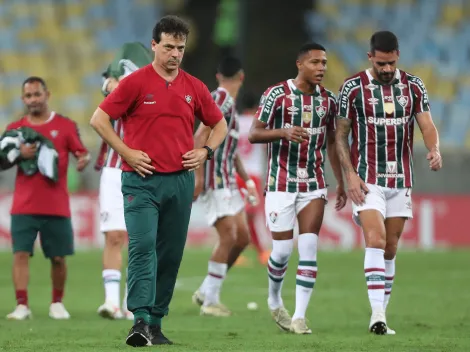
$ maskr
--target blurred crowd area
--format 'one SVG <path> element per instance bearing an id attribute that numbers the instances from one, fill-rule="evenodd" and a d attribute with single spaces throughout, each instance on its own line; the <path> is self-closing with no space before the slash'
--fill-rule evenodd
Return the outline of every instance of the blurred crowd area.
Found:
<path id="1" fill-rule="evenodd" d="M 126 41 L 140 41 L 149 45 L 153 26 L 160 17 L 169 13 L 179 14 L 190 22 L 192 29 L 183 66 L 191 73 L 204 80 L 211 90 L 215 88 L 215 65 L 222 54 L 233 52 L 241 56 L 246 65 L 247 79 L 244 90 L 259 97 L 265 88 L 274 83 L 295 76 L 295 54 L 301 43 L 310 40 L 318 41 L 327 48 L 329 68 L 324 85 L 336 93 L 345 77 L 367 67 L 368 40 L 375 30 L 390 29 L 398 35 L 401 48 L 400 67 L 422 78 L 428 89 L 434 118 L 440 132 L 443 149 L 464 153 L 467 157 L 470 150 L 470 72 L 468 68 L 470 60 L 470 2 L 461 0 L 290 0 L 167 0 L 0 0 L 0 129 L 22 115 L 21 82 L 30 75 L 42 76 L 47 82 L 51 92 L 51 108 L 79 122 L 84 143 L 96 154 L 100 141 L 88 124 L 91 114 L 103 98 L 100 91 L 102 73 L 119 47 Z M 81 178 L 71 171 L 71 184 L 75 185 L 74 189 L 93 189 L 97 187 L 98 174 L 89 168 Z M 417 141 L 421 136 L 417 128 Z"/>

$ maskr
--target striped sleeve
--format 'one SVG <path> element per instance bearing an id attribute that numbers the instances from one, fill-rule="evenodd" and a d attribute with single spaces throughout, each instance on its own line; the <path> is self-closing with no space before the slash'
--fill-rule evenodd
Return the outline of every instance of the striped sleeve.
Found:
<path id="1" fill-rule="evenodd" d="M 428 95 L 426 88 L 422 80 L 415 76 L 409 77 L 409 79 L 412 89 L 414 97 L 414 112 L 417 114 L 430 111 L 430 107 Z"/>
<path id="2" fill-rule="evenodd" d="M 212 93 L 212 95 L 216 104 L 219 108 L 224 116 L 232 114 L 231 113 L 231 111 L 234 103 L 233 99 L 226 91 L 222 90 L 217 90 Z"/>
<path id="3" fill-rule="evenodd" d="M 345 81 L 341 87 L 339 91 L 337 102 L 337 118 L 353 120 L 356 116 L 356 110 L 354 106 L 354 99 L 356 94 L 355 93 L 360 86 L 354 78 Z"/>
<path id="4" fill-rule="evenodd" d="M 269 125 L 274 117 L 276 109 L 279 103 L 279 98 L 284 96 L 284 90 L 282 86 L 273 86 L 266 90 L 262 96 L 260 102 L 258 109 L 255 115 L 257 119 Z"/>
<path id="5" fill-rule="evenodd" d="M 337 106 L 337 102 L 336 98 L 333 93 L 329 93 L 331 94 L 328 94 L 328 113 L 327 130 L 332 130 L 333 132 L 336 128 L 336 124 Z"/>

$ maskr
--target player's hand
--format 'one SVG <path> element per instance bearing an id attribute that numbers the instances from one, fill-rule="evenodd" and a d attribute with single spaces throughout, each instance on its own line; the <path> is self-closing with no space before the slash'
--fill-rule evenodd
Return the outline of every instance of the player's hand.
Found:
<path id="1" fill-rule="evenodd" d="M 442 158 L 438 149 L 432 149 L 427 155 L 427 160 L 429 160 L 429 166 L 432 171 L 437 171 L 442 168 Z"/>
<path id="2" fill-rule="evenodd" d="M 151 160 L 148 155 L 144 152 L 139 150 L 129 149 L 128 153 L 122 155 L 123 158 L 129 166 L 130 166 L 141 176 L 145 178 L 147 175 L 151 175 L 155 169 L 151 164 Z"/>
<path id="3" fill-rule="evenodd" d="M 345 206 L 347 202 L 347 197 L 348 199 L 344 186 L 344 184 L 338 184 L 336 188 L 336 197 L 335 210 L 339 211 L 340 210 Z"/>
<path id="4" fill-rule="evenodd" d="M 364 203 L 366 195 L 369 191 L 364 181 L 355 173 L 351 172 L 348 176 L 348 189 L 347 193 L 349 198 L 357 205 L 361 205 Z"/>
<path id="5" fill-rule="evenodd" d="M 307 130 L 299 126 L 294 126 L 294 127 L 283 129 L 283 138 L 289 141 L 297 143 L 301 143 L 309 139 L 309 134 L 308 136 Z"/>
<path id="6" fill-rule="evenodd" d="M 199 149 L 194 149 L 186 153 L 182 156 L 183 159 L 182 164 L 184 168 L 190 171 L 196 170 L 197 169 L 206 161 L 208 153 L 207 149 L 203 148 L 197 148 Z"/>
<path id="7" fill-rule="evenodd" d="M 247 199 L 251 206 L 257 206 L 259 203 L 259 196 L 258 191 L 256 187 L 256 185 L 254 181 L 250 179 L 246 182 L 247 190 Z"/>
<path id="8" fill-rule="evenodd" d="M 76 170 L 80 172 L 84 170 L 88 164 L 91 159 L 91 158 L 90 154 L 86 152 L 82 153 L 77 152 L 75 155 L 77 158 L 77 163 Z"/>
<path id="9" fill-rule="evenodd" d="M 20 143 L 20 150 L 21 158 L 25 160 L 32 159 L 34 158 L 38 149 L 36 144 L 26 144 L 22 143 L 21 145 Z"/>

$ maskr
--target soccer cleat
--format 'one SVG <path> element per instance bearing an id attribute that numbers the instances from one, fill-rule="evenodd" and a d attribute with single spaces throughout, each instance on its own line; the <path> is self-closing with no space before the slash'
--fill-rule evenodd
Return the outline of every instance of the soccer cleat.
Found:
<path id="1" fill-rule="evenodd" d="M 151 342 L 152 345 L 163 345 L 168 344 L 166 345 L 171 345 L 174 343 L 173 342 L 164 336 L 162 332 L 161 327 L 157 325 L 153 325 L 155 326 L 150 326 L 150 330 Z"/>
<path id="2" fill-rule="evenodd" d="M 118 307 L 114 306 L 111 302 L 107 301 L 104 304 L 99 307 L 97 312 L 100 316 L 104 318 L 113 320 L 118 319 L 122 319 L 123 315 Z"/>
<path id="3" fill-rule="evenodd" d="M 32 317 L 32 313 L 28 306 L 20 304 L 21 305 L 17 305 L 14 311 L 5 317 L 9 320 L 20 320 L 31 319 Z"/>
<path id="4" fill-rule="evenodd" d="M 284 331 L 290 331 L 292 320 L 291 316 L 290 315 L 286 309 L 283 306 L 273 310 L 270 310 L 271 312 L 272 317 L 276 323 L 279 328 Z"/>
<path id="5" fill-rule="evenodd" d="M 396 331 L 387 326 L 387 333 L 385 334 L 390 335 L 396 335 Z"/>
<path id="6" fill-rule="evenodd" d="M 387 328 L 385 315 L 383 311 L 376 311 L 372 313 L 372 314 L 369 327 L 369 331 L 377 335 L 385 335 L 387 332 Z"/>
<path id="7" fill-rule="evenodd" d="M 67 311 L 64 306 L 62 302 L 55 302 L 57 303 L 52 303 L 50 306 L 49 312 L 49 316 L 53 319 L 59 320 L 63 320 L 70 319 L 70 315 Z"/>
<path id="8" fill-rule="evenodd" d="M 213 304 L 205 306 L 203 304 L 200 309 L 200 315 L 207 316 L 223 317 L 227 317 L 232 315 L 232 313 L 227 307 L 220 303 L 216 303 L 218 304 Z"/>
<path id="9" fill-rule="evenodd" d="M 134 325 L 130 330 L 126 339 L 126 344 L 135 347 L 151 346 L 152 345 L 151 341 L 151 337 L 148 324 L 141 318 L 139 318 Z"/>
<path id="10" fill-rule="evenodd" d="M 292 332 L 296 334 L 310 334 L 313 332 L 312 331 L 306 324 L 306 320 L 303 318 L 298 318 L 294 320 L 292 320 L 290 327 L 290 332 Z"/>
<path id="11" fill-rule="evenodd" d="M 202 306 L 204 302 L 205 296 L 198 288 L 197 292 L 196 290 L 192 296 L 192 300 L 193 304 L 195 304 L 199 306 Z"/>

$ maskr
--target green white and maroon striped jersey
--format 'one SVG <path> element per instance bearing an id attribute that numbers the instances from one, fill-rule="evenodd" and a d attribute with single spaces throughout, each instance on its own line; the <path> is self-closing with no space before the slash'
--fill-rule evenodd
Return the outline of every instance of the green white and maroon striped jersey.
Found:
<path id="1" fill-rule="evenodd" d="M 373 78 L 368 70 L 359 73 L 345 80 L 340 90 L 338 100 L 338 118 L 352 119 L 352 133 L 351 160 L 356 171 L 364 182 L 392 188 L 408 188 L 413 186 L 413 160 L 412 162 L 414 119 L 416 115 L 430 110 L 427 92 L 424 84 L 421 79 L 406 72 L 397 69 L 394 80 L 389 84 L 382 84 Z"/>
<path id="2" fill-rule="evenodd" d="M 226 120 L 228 131 L 226 138 L 222 143 L 215 151 L 212 159 L 205 162 L 205 189 L 212 189 L 233 188 L 235 171 L 234 160 L 238 142 L 239 130 L 238 115 L 236 109 L 234 100 L 224 88 L 219 87 L 211 93 L 216 103 L 222 112 Z"/>
<path id="3" fill-rule="evenodd" d="M 268 148 L 268 168 L 266 186 L 267 191 L 272 192 L 278 191 L 285 192 L 309 192 L 327 187 L 324 172 L 324 166 L 326 147 L 327 130 L 335 130 L 336 100 L 334 94 L 323 87 L 318 85 L 314 94 L 310 95 L 304 94 L 295 87 L 293 80 L 289 79 L 268 88 L 263 95 L 256 116 L 261 121 L 266 124 L 268 129 L 290 128 L 296 126 L 300 126 L 306 129 L 309 135 L 309 140 L 300 144 L 291 142 L 283 139 L 269 143 Z"/>

